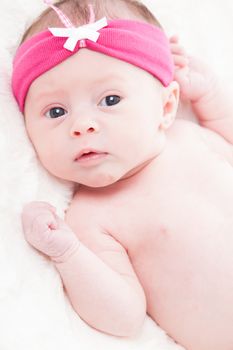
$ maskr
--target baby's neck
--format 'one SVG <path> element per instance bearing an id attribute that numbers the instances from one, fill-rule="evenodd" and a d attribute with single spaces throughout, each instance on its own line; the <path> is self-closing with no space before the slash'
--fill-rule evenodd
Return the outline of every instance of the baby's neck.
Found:
<path id="1" fill-rule="evenodd" d="M 146 172 L 148 168 L 152 165 L 157 157 L 153 157 L 147 160 L 141 164 L 140 164 L 131 170 L 120 179 L 117 181 L 120 182 L 126 180 L 130 181 L 130 180 L 141 176 L 145 172 Z"/>
<path id="2" fill-rule="evenodd" d="M 106 194 L 112 194 L 116 192 L 131 188 L 133 186 L 143 186 L 143 184 L 153 171 L 156 161 L 157 163 L 158 156 L 154 157 L 152 157 L 152 158 L 139 165 L 130 171 L 117 181 L 105 187 L 88 187 L 84 185 L 81 185 L 81 187 L 89 192 L 103 195 Z"/>

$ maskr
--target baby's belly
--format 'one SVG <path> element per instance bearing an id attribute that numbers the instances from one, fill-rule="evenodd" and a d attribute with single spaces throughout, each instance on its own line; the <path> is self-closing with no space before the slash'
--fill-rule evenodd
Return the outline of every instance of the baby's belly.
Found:
<path id="1" fill-rule="evenodd" d="M 180 232 L 173 232 L 172 227 L 161 226 L 157 233 L 152 237 L 133 261 L 135 269 L 146 293 L 148 305 L 148 314 L 175 340 L 189 350 L 233 350 L 233 223 L 233 219 L 229 218 L 228 222 L 219 218 L 218 223 L 213 219 L 214 225 L 209 224 L 204 220 L 193 220 L 189 217 L 183 216 L 183 223 L 180 227 Z"/>

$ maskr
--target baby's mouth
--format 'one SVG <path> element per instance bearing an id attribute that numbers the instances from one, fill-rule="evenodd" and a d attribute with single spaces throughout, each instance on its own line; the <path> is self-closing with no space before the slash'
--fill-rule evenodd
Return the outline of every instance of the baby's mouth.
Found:
<path id="1" fill-rule="evenodd" d="M 87 162 L 93 160 L 97 160 L 102 158 L 106 156 L 107 154 L 108 153 L 94 150 L 83 150 L 75 157 L 75 161 L 80 163 L 85 162 Z"/>

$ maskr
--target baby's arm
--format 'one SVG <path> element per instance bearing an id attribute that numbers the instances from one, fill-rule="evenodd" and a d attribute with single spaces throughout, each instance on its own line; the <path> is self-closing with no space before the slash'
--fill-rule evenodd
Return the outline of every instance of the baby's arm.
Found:
<path id="1" fill-rule="evenodd" d="M 85 223 L 82 219 L 82 214 L 76 218 L 77 222 L 77 229 L 87 230 L 87 238 L 84 245 L 67 225 L 64 221 L 57 217 L 55 213 L 55 209 L 46 203 L 38 202 L 34 202 L 25 207 L 22 218 L 25 235 L 28 242 L 34 247 L 51 258 L 60 274 L 66 291 L 71 302 L 75 310 L 83 320 L 93 327 L 106 333 L 118 336 L 130 336 L 136 333 L 141 326 L 144 320 L 146 312 L 146 306 L 144 293 L 140 284 L 134 272 L 125 249 L 112 237 L 107 232 L 101 232 L 97 229 L 90 229 L 90 222 L 91 214 L 90 212 Z"/>
<path id="2" fill-rule="evenodd" d="M 231 144 L 233 144 L 233 105 L 232 98 L 229 91 L 226 91 L 225 87 L 221 85 L 214 74 L 208 66 L 196 58 L 187 56 L 184 50 L 180 45 L 177 37 L 172 37 L 170 40 L 171 44 L 171 48 L 173 55 L 176 68 L 175 74 L 175 78 L 179 83 L 181 91 L 181 98 L 187 99 L 191 102 L 193 110 L 197 117 L 199 122 L 201 125 L 214 131 L 223 137 Z"/>

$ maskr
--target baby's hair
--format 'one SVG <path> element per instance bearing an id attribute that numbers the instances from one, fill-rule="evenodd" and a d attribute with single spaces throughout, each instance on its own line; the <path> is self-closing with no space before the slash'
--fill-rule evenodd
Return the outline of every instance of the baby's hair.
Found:
<path id="1" fill-rule="evenodd" d="M 116 19 L 120 18 L 129 19 L 137 19 L 154 25 L 161 28 L 160 24 L 153 14 L 149 10 L 146 6 L 139 1 L 133 0 L 110 0 L 60 0 L 53 4 L 60 8 L 64 12 L 74 25 L 82 25 L 89 22 L 89 9 L 88 4 L 92 4 L 94 7 L 95 16 L 97 20 L 105 16 L 109 19 Z M 21 42 L 22 43 L 29 38 L 38 33 L 45 30 L 49 27 L 61 27 L 63 26 L 59 18 L 51 8 L 44 10 L 41 14 L 26 31 L 23 36 Z M 128 15 L 123 17 L 121 14 L 122 5 L 132 16 Z"/>

